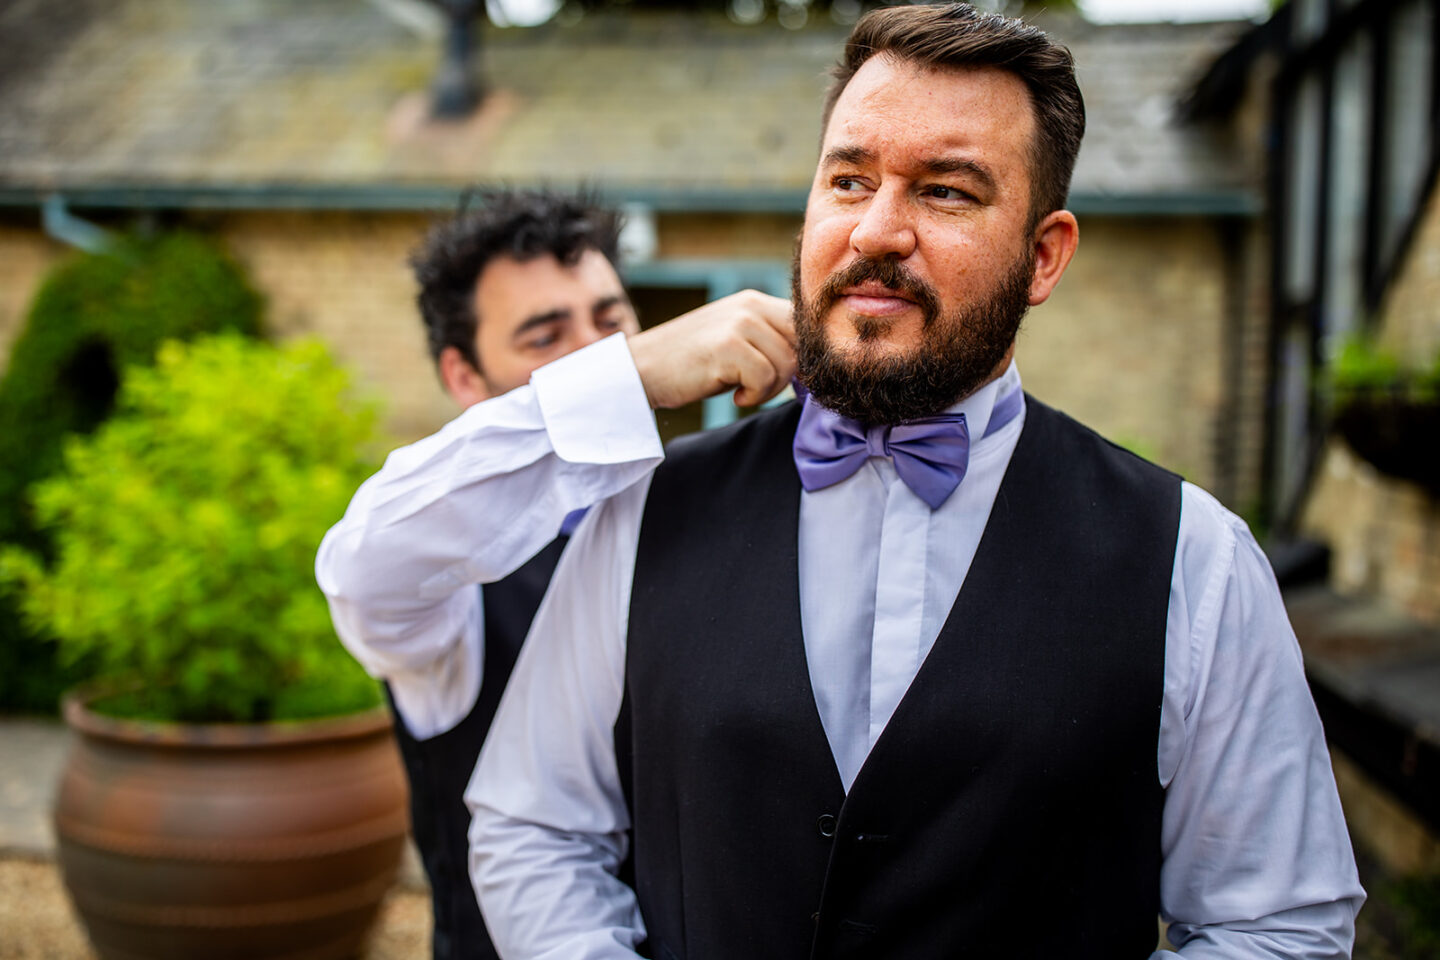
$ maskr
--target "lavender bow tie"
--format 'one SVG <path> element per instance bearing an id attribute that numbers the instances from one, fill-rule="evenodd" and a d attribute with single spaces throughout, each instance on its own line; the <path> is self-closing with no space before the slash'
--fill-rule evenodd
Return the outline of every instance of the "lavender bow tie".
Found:
<path id="1" fill-rule="evenodd" d="M 812 492 L 849 478 L 871 456 L 890 456 L 900 479 L 933 509 L 939 508 L 958 486 L 967 472 L 970 437 L 964 414 L 946 414 L 889 425 L 866 426 L 820 406 L 807 395 L 794 440 L 793 453 L 803 488 Z M 1016 389 L 996 403 L 986 430 L 987 436 L 1014 418 L 1023 407 L 1022 393 Z"/>
<path id="2" fill-rule="evenodd" d="M 585 507 L 570 512 L 563 518 L 560 530 L 559 535 L 568 537 L 572 535 L 587 513 L 589 508 Z"/>

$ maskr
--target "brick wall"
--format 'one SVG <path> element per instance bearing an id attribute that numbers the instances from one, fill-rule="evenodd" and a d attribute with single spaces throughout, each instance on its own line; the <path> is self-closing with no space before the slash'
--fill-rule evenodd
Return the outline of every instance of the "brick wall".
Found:
<path id="1" fill-rule="evenodd" d="M 1016 354 L 1028 391 L 1107 435 L 1208 488 L 1217 485 L 1221 444 L 1231 442 L 1222 432 L 1227 399 L 1225 342 L 1227 290 L 1220 235 L 1212 222 L 1193 219 L 1122 219 L 1082 217 L 1080 250 L 1050 301 L 1031 312 L 1020 337 Z"/>
<path id="2" fill-rule="evenodd" d="M 11 345 L 23 326 L 35 294 L 47 270 L 66 252 L 64 247 L 46 237 L 36 225 L 16 223 L 0 223 L 0 372 L 6 368 Z"/>
<path id="3" fill-rule="evenodd" d="M 1302 522 L 1307 533 L 1329 543 L 1333 550 L 1332 583 L 1341 593 L 1377 596 L 1393 603 L 1423 622 L 1440 626 L 1440 502 L 1414 484 L 1384 476 L 1350 451 L 1342 440 L 1331 439 Z M 1440 198 L 1433 196 L 1398 278 L 1388 296 L 1379 319 L 1380 342 L 1415 364 L 1431 361 L 1440 346 L 1440 210 Z"/>
<path id="4" fill-rule="evenodd" d="M 1263 370 L 1263 323 L 1240 324 L 1249 379 L 1238 383 L 1251 393 L 1227 389 L 1235 364 L 1227 352 L 1227 318 L 1235 313 L 1234 293 L 1227 284 L 1225 241 L 1213 220 L 1084 218 L 1080 252 L 1053 298 L 1027 319 L 1017 352 L 1028 390 L 1107 434 L 1140 450 L 1241 506 L 1258 470 L 1258 388 L 1252 371 Z M 403 441 L 431 432 L 456 412 L 434 377 L 414 305 L 414 287 L 405 260 L 432 218 L 415 214 L 245 212 L 207 215 L 191 224 L 212 233 L 240 260 L 266 298 L 266 320 L 277 336 L 318 335 L 387 403 L 391 430 Z M 787 264 L 801 220 L 795 215 L 662 216 L 658 223 L 659 254 L 664 258 L 767 259 Z M 0 258 L 0 270 L 27 270 L 36 275 L 54 254 L 48 240 L 18 231 L 0 232 L 0 249 L 20 251 Z M 0 290 L 0 339 L 13 304 L 28 302 L 32 282 L 5 283 Z M 1231 407 L 1238 396 L 1238 430 L 1227 430 Z"/>
<path id="5" fill-rule="evenodd" d="M 657 218 L 657 257 L 668 259 L 702 258 L 771 259 L 788 264 L 792 259 L 794 242 L 804 222 L 800 214 L 707 214 L 703 215 L 670 215 Z"/>
<path id="6" fill-rule="evenodd" d="M 1431 198 L 1396 283 L 1389 292 L 1384 306 L 1380 338 L 1383 345 L 1396 352 L 1408 363 L 1421 364 L 1432 362 L 1440 351 L 1440 191 Z"/>
<path id="7" fill-rule="evenodd" d="M 414 302 L 415 288 L 406 260 L 432 219 L 424 215 L 343 213 L 256 213 L 209 218 L 206 225 L 244 265 L 266 298 L 266 320 L 273 333 L 282 338 L 311 334 L 327 341 L 344 363 L 353 369 L 364 386 L 384 398 L 390 428 L 400 440 L 412 440 L 433 431 L 458 412 L 437 381 Z"/>

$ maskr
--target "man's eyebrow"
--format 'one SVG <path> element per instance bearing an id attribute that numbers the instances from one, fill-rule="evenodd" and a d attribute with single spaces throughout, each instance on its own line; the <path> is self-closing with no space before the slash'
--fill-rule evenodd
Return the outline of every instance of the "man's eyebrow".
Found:
<path id="1" fill-rule="evenodd" d="M 618 294 L 615 294 L 597 299 L 592 306 L 592 314 L 599 314 L 609 309 L 618 305 L 622 305 L 628 302 L 625 296 Z"/>
<path id="2" fill-rule="evenodd" d="M 875 154 L 868 149 L 858 146 L 838 146 L 828 151 L 822 161 L 821 166 L 842 165 L 862 165 L 874 162 Z"/>
<path id="3" fill-rule="evenodd" d="M 986 189 L 993 190 L 995 186 L 994 178 L 984 165 L 971 159 L 958 157 L 934 158 L 923 163 L 922 166 L 928 173 L 937 174 L 964 173 L 973 177 Z"/>
<path id="4" fill-rule="evenodd" d="M 571 311 L 566 308 L 557 308 L 545 312 L 529 316 L 512 331 L 512 338 L 518 337 L 537 327 L 553 323 L 571 320 Z"/>
<path id="5" fill-rule="evenodd" d="M 972 159 L 960 157 L 940 157 L 925 161 L 920 165 L 927 173 L 936 174 L 964 173 L 977 179 L 984 188 L 994 190 L 995 179 L 986 166 Z M 826 153 L 822 161 L 822 166 L 841 165 L 864 165 L 874 163 L 877 159 L 875 153 L 860 146 L 847 145 L 834 147 Z"/>

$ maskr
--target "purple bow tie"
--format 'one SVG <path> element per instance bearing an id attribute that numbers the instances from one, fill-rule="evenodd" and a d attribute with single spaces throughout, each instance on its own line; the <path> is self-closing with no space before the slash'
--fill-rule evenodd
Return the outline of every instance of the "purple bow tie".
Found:
<path id="1" fill-rule="evenodd" d="M 867 427 L 816 404 L 807 395 L 792 449 L 803 488 L 812 492 L 849 478 L 871 456 L 890 456 L 900 479 L 934 510 L 939 507 L 959 485 L 967 472 L 970 437 L 964 414 L 945 414 L 896 424 Z M 991 434 L 1014 418 L 1023 407 L 1021 391 L 1015 389 L 995 404 L 985 435 Z"/>
<path id="2" fill-rule="evenodd" d="M 569 512 L 563 519 L 559 534 L 563 536 L 571 536 L 574 532 L 587 513 L 589 508 L 585 507 Z"/>

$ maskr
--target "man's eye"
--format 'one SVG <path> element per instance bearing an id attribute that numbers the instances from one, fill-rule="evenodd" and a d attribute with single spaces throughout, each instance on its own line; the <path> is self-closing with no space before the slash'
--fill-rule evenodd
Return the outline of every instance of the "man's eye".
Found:
<path id="1" fill-rule="evenodd" d="M 832 187 L 839 192 L 855 192 L 864 189 L 863 183 L 856 178 L 840 176 L 832 179 Z"/>
<path id="2" fill-rule="evenodd" d="M 973 200 L 972 196 L 964 191 L 954 187 L 943 185 L 934 185 L 925 190 L 928 195 L 937 199 L 949 201 L 958 201 Z"/>
<path id="3" fill-rule="evenodd" d="M 557 335 L 553 333 L 548 333 L 530 338 L 526 340 L 524 345 L 527 349 L 536 350 L 544 349 L 554 345 L 558 339 Z"/>

